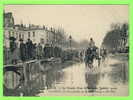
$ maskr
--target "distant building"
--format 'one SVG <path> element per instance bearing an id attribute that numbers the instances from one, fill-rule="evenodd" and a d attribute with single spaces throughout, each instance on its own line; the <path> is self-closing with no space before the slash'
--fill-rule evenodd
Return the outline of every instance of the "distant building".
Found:
<path id="1" fill-rule="evenodd" d="M 8 27 L 6 28 L 5 26 L 4 31 L 4 46 L 8 48 L 9 48 L 9 41 L 10 43 L 9 38 L 11 37 L 15 37 L 16 38 L 16 42 L 19 43 L 19 40 L 22 39 L 23 39 L 25 43 L 26 43 L 28 39 L 31 39 L 33 43 L 37 43 L 35 44 L 42 43 L 40 44 L 45 45 L 47 42 L 47 38 L 49 41 L 47 34 L 51 34 L 47 32 L 49 31 L 47 31 L 43 29 L 38 29 L 40 28 L 36 29 L 29 29 L 29 27 L 25 27 L 27 28 L 19 26 L 15 26 L 13 27 Z"/>
<path id="2" fill-rule="evenodd" d="M 46 27 L 45 26 L 41 27 L 38 25 L 29 24 L 29 26 L 23 25 L 22 23 L 20 24 L 16 24 L 14 23 L 14 19 L 12 13 L 8 12 L 10 13 L 5 13 L 4 16 L 4 46 L 7 48 L 9 48 L 9 44 L 10 42 L 9 38 L 11 37 L 15 37 L 16 39 L 17 44 L 18 42 L 18 46 L 20 42 L 19 41 L 20 39 L 24 39 L 22 40 L 26 43 L 28 39 L 32 40 L 32 42 L 37 44 L 40 43 L 44 46 L 46 44 L 55 45 L 56 40 L 57 36 L 55 36 L 56 34 L 54 29 L 53 28 L 49 28 L 49 29 Z"/>

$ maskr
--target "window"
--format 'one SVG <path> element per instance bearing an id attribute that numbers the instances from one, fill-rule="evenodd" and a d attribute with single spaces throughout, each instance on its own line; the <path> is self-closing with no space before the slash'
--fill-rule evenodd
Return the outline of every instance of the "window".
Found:
<path id="1" fill-rule="evenodd" d="M 44 39 L 42 38 L 40 38 L 40 43 L 43 44 L 44 44 Z"/>
<path id="2" fill-rule="evenodd" d="M 35 32 L 33 32 L 33 37 L 35 37 Z"/>
<path id="3" fill-rule="evenodd" d="M 28 32 L 28 36 L 30 39 L 30 32 Z"/>
<path id="4" fill-rule="evenodd" d="M 21 34 L 19 34 L 19 39 L 21 39 Z"/>

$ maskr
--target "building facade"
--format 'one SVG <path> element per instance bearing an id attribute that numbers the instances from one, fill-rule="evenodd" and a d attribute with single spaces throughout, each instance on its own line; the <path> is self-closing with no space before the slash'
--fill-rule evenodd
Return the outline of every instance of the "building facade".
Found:
<path id="1" fill-rule="evenodd" d="M 39 44 L 39 43 L 43 46 L 45 46 L 45 44 L 48 44 L 52 46 L 61 46 L 62 43 L 60 43 L 64 41 L 60 39 L 62 39 L 61 36 L 62 35 L 58 33 L 58 31 L 51 27 L 49 28 L 44 26 L 42 27 L 38 25 L 31 24 L 27 25 L 27 26 L 21 23 L 22 24 L 15 24 L 14 20 L 13 15 L 12 13 L 5 13 L 4 16 L 4 47 L 9 48 L 10 41 L 9 39 L 10 37 L 14 37 L 16 38 L 16 42 L 18 45 L 19 48 L 20 39 L 23 39 L 23 42 L 26 43 L 28 39 L 32 40 L 33 43 Z"/>
<path id="2" fill-rule="evenodd" d="M 20 42 L 18 41 L 21 39 L 23 39 L 24 43 L 26 43 L 28 39 L 32 40 L 32 42 L 37 44 L 41 43 L 43 45 L 47 44 L 51 44 L 53 41 L 54 36 L 52 35 L 54 35 L 52 31 L 47 29 L 48 28 L 37 26 L 39 25 L 33 25 L 33 24 L 28 26 L 27 28 L 26 25 L 20 24 L 15 25 L 14 23 L 14 19 L 12 13 L 5 13 L 4 16 L 4 47 L 9 48 L 9 44 L 10 42 L 9 38 L 11 37 L 15 37 L 16 39 L 16 43 L 18 43 L 18 47 Z"/>

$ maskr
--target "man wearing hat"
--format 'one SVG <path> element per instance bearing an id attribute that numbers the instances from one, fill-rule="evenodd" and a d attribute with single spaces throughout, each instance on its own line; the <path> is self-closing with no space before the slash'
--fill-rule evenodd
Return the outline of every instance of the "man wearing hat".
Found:
<path id="1" fill-rule="evenodd" d="M 27 58 L 29 61 L 32 57 L 33 49 L 33 43 L 32 42 L 28 37 L 28 41 L 26 43 L 26 50 Z"/>
<path id="2" fill-rule="evenodd" d="M 10 42 L 10 50 L 12 53 L 15 49 L 16 47 L 15 40 L 16 42 L 16 38 L 15 37 L 11 37 L 9 38 Z"/>
<path id="3" fill-rule="evenodd" d="M 27 60 L 26 59 L 26 46 L 23 42 L 23 39 L 18 40 L 20 41 L 20 59 L 23 61 Z"/>

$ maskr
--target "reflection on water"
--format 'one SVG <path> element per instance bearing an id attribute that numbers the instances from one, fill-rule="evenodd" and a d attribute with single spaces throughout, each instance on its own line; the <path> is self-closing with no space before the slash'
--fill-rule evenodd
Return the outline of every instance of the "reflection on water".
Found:
<path id="1" fill-rule="evenodd" d="M 100 78 L 100 74 L 98 73 L 92 74 L 86 73 L 85 75 L 85 79 L 87 86 L 87 90 L 88 88 L 89 92 L 95 92 L 97 88 L 97 84 L 98 84 Z"/>
<path id="2" fill-rule="evenodd" d="M 44 67 L 51 67 L 51 69 L 50 69 L 45 72 L 41 71 L 43 72 L 34 73 L 37 71 L 35 69 L 32 76 L 31 74 L 30 77 L 30 81 L 26 80 L 28 81 L 25 80 L 28 85 L 25 86 L 27 87 L 22 88 L 21 92 L 25 93 L 24 94 L 24 96 L 49 96 L 53 94 L 54 95 L 66 95 L 68 92 L 69 94 L 68 95 L 74 95 L 74 93 L 79 93 L 76 95 L 87 96 L 93 96 L 91 95 L 102 96 L 127 96 L 128 94 L 128 61 L 126 60 L 121 60 L 109 57 L 106 61 L 101 63 L 100 67 L 96 66 L 95 65 L 93 69 L 86 68 L 84 63 L 78 63 L 68 62 L 61 64 L 53 64 L 46 66 L 47 64 L 44 65 Z M 5 91 L 4 95 L 20 95 L 20 89 L 18 89 L 13 92 L 9 90 Z M 10 76 L 16 76 L 9 73 L 6 73 L 6 75 L 10 74 Z M 5 78 L 6 85 L 9 86 L 8 83 Z"/>
<path id="3" fill-rule="evenodd" d="M 115 83 L 120 83 L 118 82 L 125 83 L 128 81 L 128 73 L 126 72 L 128 72 L 127 68 L 127 64 L 125 63 L 119 63 L 112 65 L 112 71 L 108 74 L 112 77 L 109 78 Z"/>
<path id="4" fill-rule="evenodd" d="M 102 64 L 101 65 L 100 67 L 96 67 L 94 68 L 94 72 L 91 72 L 86 68 L 84 63 L 81 63 L 70 65 L 67 67 L 63 69 L 59 69 L 55 68 L 54 69 L 47 72 L 48 73 L 43 74 L 44 77 L 45 75 L 45 89 L 39 94 L 37 95 L 42 96 L 47 95 L 48 92 L 50 94 L 52 92 L 49 92 L 52 89 L 72 89 L 73 92 L 77 90 L 74 89 L 84 89 L 84 90 L 88 89 L 87 93 L 91 93 L 94 92 L 94 93 L 98 90 L 102 91 L 101 88 L 112 89 L 117 89 L 116 92 L 117 93 L 119 93 L 115 95 L 120 95 L 122 90 L 124 89 L 125 93 L 124 95 L 128 95 L 128 66 L 127 61 L 125 62 L 114 59 L 110 59 L 109 58 L 110 62 L 107 61 Z M 111 95 L 113 94 L 108 94 Z"/>
<path id="5" fill-rule="evenodd" d="M 66 66 L 65 68 L 64 65 L 53 66 L 52 65 L 52 70 L 48 70 L 47 72 L 41 74 L 35 84 L 35 85 L 38 84 L 37 86 L 39 90 L 40 91 L 33 94 L 31 95 L 42 96 L 50 95 L 52 90 L 54 89 L 59 90 L 63 89 L 61 93 L 62 93 L 67 90 L 68 91 L 64 93 L 71 92 L 69 93 L 72 95 L 74 94 L 72 93 L 78 90 L 80 94 L 82 93 L 88 93 L 88 94 L 92 93 L 96 93 L 98 96 L 97 91 L 99 92 L 100 90 L 100 94 L 99 95 L 105 95 L 105 94 L 105 90 L 103 94 L 102 93 L 103 89 L 116 89 L 114 94 L 110 93 L 106 94 L 106 95 L 110 95 L 110 96 L 115 94 L 116 96 L 119 95 L 128 95 L 128 62 L 126 61 L 121 61 L 117 59 L 111 59 L 111 58 L 107 61 L 102 63 L 100 67 L 94 67 L 93 72 L 90 71 L 86 68 L 84 63 L 69 64 L 65 65 Z M 57 95 L 60 95 L 60 92 L 56 92 L 56 91 L 54 92 L 59 94 Z M 33 82 L 32 85 L 29 87 L 27 88 L 32 88 Z M 66 94 L 62 94 L 64 95 Z M 86 91 L 87 89 L 87 92 Z"/>
<path id="6" fill-rule="evenodd" d="M 46 83 L 45 82 L 46 86 L 44 87 L 47 87 L 49 89 L 50 88 L 54 88 L 54 83 L 55 85 L 56 81 L 58 82 L 62 80 L 64 74 L 60 71 L 56 70 L 51 70 L 47 72 L 43 75 L 45 77 Z"/>

